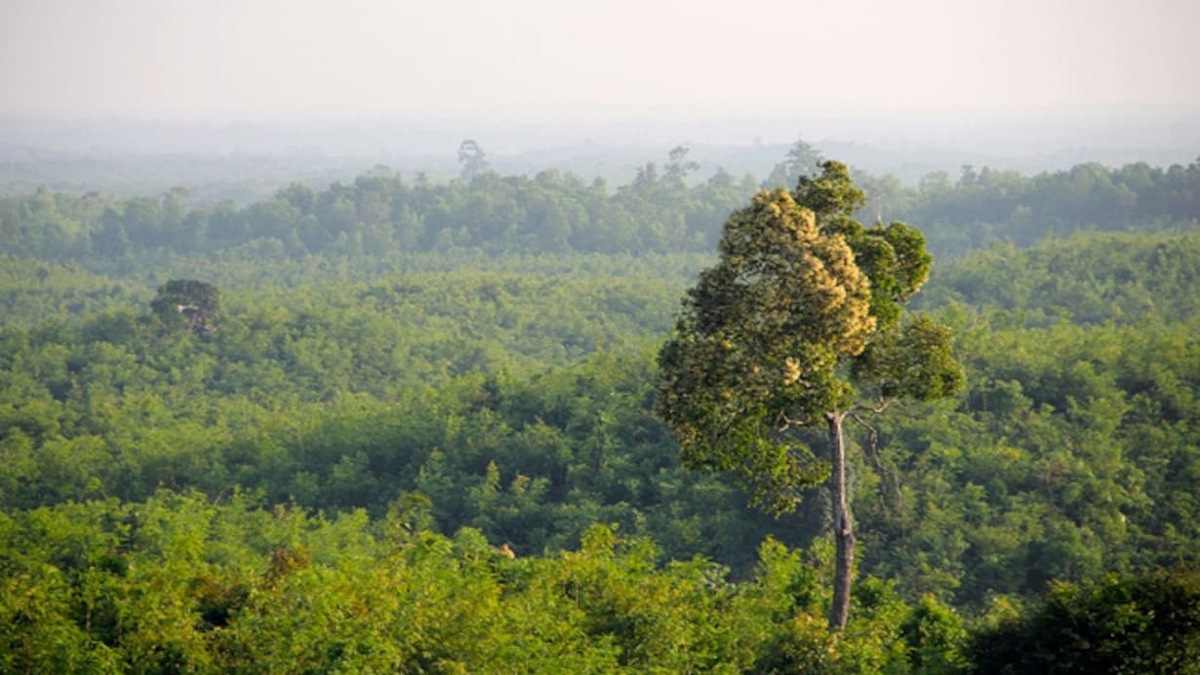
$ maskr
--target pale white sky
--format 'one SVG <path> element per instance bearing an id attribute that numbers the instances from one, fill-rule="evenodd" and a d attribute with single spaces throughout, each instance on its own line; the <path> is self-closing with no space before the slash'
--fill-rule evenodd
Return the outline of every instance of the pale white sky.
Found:
<path id="1" fill-rule="evenodd" d="M 910 112 L 1116 106 L 1200 108 L 1200 0 L 748 0 L 0 0 L 0 112 L 61 116 L 126 115 L 196 118 L 269 114 L 497 114 L 513 116 L 602 118 L 606 115 L 692 115 Z"/>

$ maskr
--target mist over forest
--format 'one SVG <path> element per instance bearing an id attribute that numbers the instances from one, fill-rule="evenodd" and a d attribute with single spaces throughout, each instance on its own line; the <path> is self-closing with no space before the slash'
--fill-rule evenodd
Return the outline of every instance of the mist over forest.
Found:
<path id="1" fill-rule="evenodd" d="M 890 174 L 912 186 L 927 174 L 942 171 L 956 173 L 963 164 L 1033 174 L 1095 161 L 1112 167 L 1142 161 L 1159 167 L 1191 162 L 1200 143 L 1200 114 L 1187 109 L 1131 110 L 1101 108 L 1097 110 L 1003 111 L 978 113 L 938 111 L 927 114 L 846 116 L 814 113 L 799 116 L 659 118 L 615 115 L 609 119 L 537 119 L 460 115 L 443 118 L 379 116 L 337 118 L 288 116 L 211 119 L 112 117 L 40 118 L 9 116 L 0 125 L 0 192 L 26 191 L 42 186 L 60 190 L 154 196 L 176 186 L 186 187 L 195 198 L 210 201 L 230 199 L 240 203 L 266 197 L 295 180 L 317 186 L 349 180 L 379 164 L 410 176 L 420 172 L 442 181 L 459 173 L 455 152 L 462 139 L 473 138 L 486 147 L 491 165 L 503 174 L 533 174 L 549 169 L 619 184 L 628 180 L 639 166 L 678 145 L 687 146 L 700 167 L 691 178 L 704 179 L 720 168 L 735 175 L 766 175 L 798 137 L 864 172 Z"/>

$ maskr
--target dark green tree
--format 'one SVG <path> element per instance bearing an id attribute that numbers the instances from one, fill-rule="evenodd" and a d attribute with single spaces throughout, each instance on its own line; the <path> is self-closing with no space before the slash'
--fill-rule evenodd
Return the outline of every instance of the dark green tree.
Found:
<path id="1" fill-rule="evenodd" d="M 1082 586 L 1060 583 L 1053 586 L 1043 601 L 1020 616 L 985 628 L 973 636 L 969 654 L 974 665 L 969 672 L 984 675 L 1015 673 L 1138 673 L 1183 675 L 1200 673 L 1200 574 L 1182 571 L 1159 571 L 1136 577 L 1108 577 Z"/>
<path id="2" fill-rule="evenodd" d="M 748 487 L 757 505 L 779 515 L 797 506 L 803 490 L 828 479 L 833 496 L 833 530 L 837 549 L 834 599 L 829 621 L 831 630 L 843 629 L 848 616 L 855 541 L 847 492 L 844 423 L 848 416 L 884 409 L 894 398 L 931 399 L 954 392 L 963 382 L 962 369 L 951 353 L 949 330 L 926 318 L 901 323 L 901 308 L 926 280 L 931 261 L 920 232 L 902 223 L 865 228 L 851 216 L 864 200 L 843 163 L 823 162 L 821 176 L 801 179 L 794 196 L 781 190 L 758 193 L 749 207 L 733 213 L 725 224 L 716 266 L 704 270 L 684 301 L 674 334 L 660 352 L 659 414 L 672 428 L 689 468 L 731 471 Z M 830 462 L 819 461 L 800 435 L 805 428 L 824 426 L 830 447 Z"/>
<path id="3" fill-rule="evenodd" d="M 151 302 L 151 310 L 162 322 L 164 326 L 171 328 L 184 328 L 201 333 L 211 333 L 217 329 L 216 321 L 220 311 L 220 294 L 217 288 L 211 284 L 202 281 L 174 279 L 169 281 L 158 289 L 156 298 Z"/>

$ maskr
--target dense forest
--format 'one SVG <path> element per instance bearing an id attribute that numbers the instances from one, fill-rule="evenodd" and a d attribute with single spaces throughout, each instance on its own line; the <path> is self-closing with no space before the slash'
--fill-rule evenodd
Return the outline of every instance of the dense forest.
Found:
<path id="1" fill-rule="evenodd" d="M 323 188 L 297 184 L 250 205 L 193 203 L 182 189 L 151 199 L 38 191 L 0 201 L 0 672 L 843 672 L 847 673 L 1200 672 L 1200 298 L 1200 163 L 1171 167 L 1087 165 L 1032 177 L 965 166 L 956 180 L 939 173 L 910 188 L 889 176 L 854 175 L 868 196 L 860 220 L 906 221 L 923 232 L 936 263 L 912 308 L 951 327 L 966 386 L 950 399 L 901 405 L 847 429 L 859 556 L 850 622 L 833 634 L 825 626 L 834 571 L 826 488 L 812 487 L 796 512 L 775 518 L 751 507 L 749 496 L 727 474 L 687 471 L 668 427 L 655 415 L 657 356 L 688 287 L 711 260 L 725 219 L 763 187 L 791 187 L 820 157 L 799 143 L 764 181 L 721 172 L 695 183 L 683 147 L 616 188 L 556 172 L 511 176 L 480 169 L 443 184 L 379 171 Z"/>

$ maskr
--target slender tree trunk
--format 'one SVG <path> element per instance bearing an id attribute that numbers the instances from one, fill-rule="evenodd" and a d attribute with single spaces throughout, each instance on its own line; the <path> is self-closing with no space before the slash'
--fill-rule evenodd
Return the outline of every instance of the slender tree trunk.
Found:
<path id="1" fill-rule="evenodd" d="M 835 411 L 826 414 L 832 451 L 832 473 L 831 477 L 833 506 L 833 530 L 836 546 L 834 596 L 829 619 L 829 631 L 840 632 L 846 625 L 849 612 L 855 542 L 847 493 L 845 451 L 843 435 L 843 424 L 845 413 Z"/>

